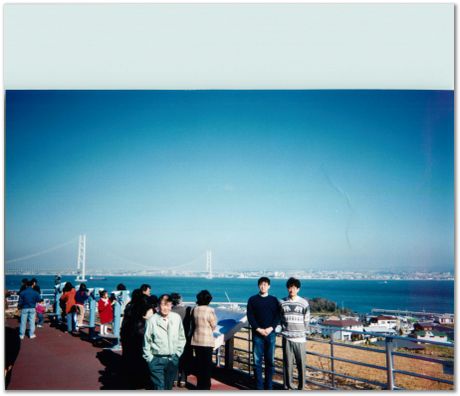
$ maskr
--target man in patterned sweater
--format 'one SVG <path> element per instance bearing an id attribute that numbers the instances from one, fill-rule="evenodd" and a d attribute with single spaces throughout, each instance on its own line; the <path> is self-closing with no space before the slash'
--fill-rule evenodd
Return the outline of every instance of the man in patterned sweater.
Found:
<path id="1" fill-rule="evenodd" d="M 297 389 L 301 390 L 304 388 L 305 380 L 306 333 L 308 329 L 310 318 L 310 309 L 308 301 L 298 295 L 301 285 L 300 280 L 290 277 L 286 284 L 289 296 L 280 301 L 281 309 L 281 319 L 283 342 L 283 359 L 284 389 L 296 389 L 293 384 L 293 366 L 294 360 L 297 367 L 299 381 Z"/>

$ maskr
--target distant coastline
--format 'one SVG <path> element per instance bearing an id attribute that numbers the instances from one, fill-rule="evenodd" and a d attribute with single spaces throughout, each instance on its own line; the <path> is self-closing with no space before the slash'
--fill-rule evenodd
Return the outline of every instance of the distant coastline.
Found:
<path id="1" fill-rule="evenodd" d="M 380 281 L 384 282 L 393 281 L 455 281 L 455 277 L 443 277 L 439 278 L 433 277 L 380 277 L 376 276 L 370 277 L 350 278 L 352 277 L 309 277 L 296 275 L 292 275 L 302 280 L 321 280 L 360 281 Z M 202 278 L 206 277 L 206 273 L 200 274 L 161 273 L 95 273 L 87 276 L 88 279 L 90 276 L 97 277 L 103 276 L 106 277 L 148 277 L 169 278 L 173 276 L 183 278 Z M 287 280 L 291 275 L 287 276 L 274 276 L 269 274 L 249 275 L 242 276 L 221 274 L 216 274 L 210 279 L 257 279 L 262 276 L 268 276 L 274 279 Z M 6 273 L 5 276 L 52 276 L 58 274 L 58 273 L 44 272 L 43 273 L 37 272 L 35 273 L 25 272 L 19 273 Z M 76 276 L 76 273 L 60 273 L 61 276 Z"/>

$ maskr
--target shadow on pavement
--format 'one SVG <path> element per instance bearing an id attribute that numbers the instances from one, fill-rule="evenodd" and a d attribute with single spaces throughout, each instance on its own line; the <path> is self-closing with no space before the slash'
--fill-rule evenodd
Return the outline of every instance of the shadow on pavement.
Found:
<path id="1" fill-rule="evenodd" d="M 21 341 L 19 337 L 19 328 L 5 327 L 5 389 L 8 389 L 9 384 L 11 380 L 11 376 L 14 364 L 20 351 Z"/>

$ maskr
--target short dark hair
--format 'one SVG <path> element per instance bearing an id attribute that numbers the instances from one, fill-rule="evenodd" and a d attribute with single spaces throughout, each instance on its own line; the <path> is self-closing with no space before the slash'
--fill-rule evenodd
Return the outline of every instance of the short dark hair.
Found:
<path id="1" fill-rule="evenodd" d="M 196 300 L 197 305 L 209 305 L 212 299 L 212 297 L 211 293 L 207 290 L 201 290 L 196 296 L 197 302 Z"/>
<path id="2" fill-rule="evenodd" d="M 301 288 L 301 284 L 300 280 L 297 279 L 293 277 L 290 277 L 286 283 L 286 287 L 289 288 L 292 286 L 294 286 L 299 289 Z"/>
<path id="3" fill-rule="evenodd" d="M 102 296 L 107 293 L 108 294 L 107 290 L 103 290 L 99 291 L 99 293 L 100 297 L 104 297 Z"/>
<path id="4" fill-rule="evenodd" d="M 182 299 L 182 298 L 181 294 L 174 292 L 175 293 L 171 293 L 171 297 L 173 305 L 176 306 L 181 303 Z"/>
<path id="5" fill-rule="evenodd" d="M 116 290 L 118 291 L 122 291 L 127 290 L 125 285 L 121 283 L 117 285 Z"/>
<path id="6" fill-rule="evenodd" d="M 26 283 L 26 286 L 30 287 L 34 285 L 34 282 L 32 280 L 28 280 Z"/>
<path id="7" fill-rule="evenodd" d="M 167 303 L 171 302 L 172 304 L 172 300 L 171 295 L 167 294 L 162 294 L 158 299 L 158 303 L 159 305 L 162 301 L 169 302 Z"/>
<path id="8" fill-rule="evenodd" d="M 140 288 L 141 291 L 144 292 L 148 290 L 146 289 L 151 289 L 151 286 L 148 284 L 142 284 Z"/>
<path id="9" fill-rule="evenodd" d="M 39 283 L 38 282 L 36 278 L 32 278 L 31 281 L 35 283 Z"/>
<path id="10" fill-rule="evenodd" d="M 269 286 L 270 284 L 270 279 L 267 277 L 260 277 L 258 280 L 258 287 L 261 283 L 266 282 Z"/>
<path id="11" fill-rule="evenodd" d="M 41 298 L 39 299 L 39 303 L 41 303 L 45 301 L 43 300 L 45 299 Z"/>

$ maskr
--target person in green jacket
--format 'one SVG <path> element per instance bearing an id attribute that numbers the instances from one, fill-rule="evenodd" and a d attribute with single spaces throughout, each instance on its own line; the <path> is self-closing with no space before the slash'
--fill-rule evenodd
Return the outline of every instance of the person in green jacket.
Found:
<path id="1" fill-rule="evenodd" d="M 171 295 L 165 294 L 159 297 L 159 312 L 150 317 L 146 322 L 143 351 L 143 357 L 147 362 L 149 367 L 151 380 L 155 390 L 171 390 L 177 374 L 179 358 L 182 354 L 185 346 L 186 340 L 181 318 L 177 313 L 171 312 L 172 304 Z"/>

